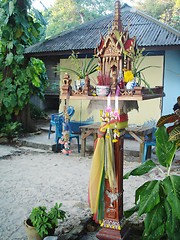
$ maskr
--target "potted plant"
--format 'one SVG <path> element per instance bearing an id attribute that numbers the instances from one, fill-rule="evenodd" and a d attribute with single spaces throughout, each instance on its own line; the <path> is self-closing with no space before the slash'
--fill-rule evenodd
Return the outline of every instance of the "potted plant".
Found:
<path id="1" fill-rule="evenodd" d="M 145 50 L 145 48 L 142 48 L 142 50 L 137 49 L 137 51 L 134 50 L 134 48 L 131 48 L 127 50 L 125 50 L 124 45 L 122 42 L 120 34 L 118 31 L 115 31 L 116 36 L 123 50 L 124 55 L 125 55 L 130 58 L 130 59 L 132 63 L 131 67 L 132 66 L 131 70 L 123 69 L 124 73 L 124 82 L 129 84 L 126 86 L 133 86 L 130 88 L 132 88 L 137 85 L 137 86 L 141 86 L 142 81 L 143 82 L 145 86 L 146 87 L 147 87 L 152 94 L 154 94 L 151 89 L 149 84 L 148 83 L 145 79 L 144 74 L 143 76 L 143 71 L 149 68 L 153 67 L 160 68 L 157 66 L 147 66 L 143 68 L 140 68 L 141 65 L 148 53 L 146 55 L 142 55 Z M 132 84 L 129 83 L 130 82 L 132 82 Z"/>
<path id="2" fill-rule="evenodd" d="M 105 75 L 101 73 L 99 73 L 97 77 L 96 92 L 97 95 L 100 96 L 107 96 L 109 94 L 110 82 L 110 75 L 106 74 Z"/>
<path id="3" fill-rule="evenodd" d="M 72 68 L 61 67 L 57 66 L 57 71 L 60 72 L 67 72 L 69 71 L 75 74 L 78 78 L 78 80 L 76 80 L 76 86 L 84 88 L 83 87 L 85 83 L 85 77 L 86 75 L 90 75 L 98 70 L 98 64 L 94 63 L 93 62 L 95 58 L 95 56 L 92 57 L 88 63 L 88 59 L 86 54 L 84 65 L 83 64 L 81 65 L 79 60 L 78 57 L 78 53 L 75 53 L 73 50 L 71 56 L 68 57 L 72 60 L 72 65 L 76 68 L 70 69 Z"/>
<path id="4" fill-rule="evenodd" d="M 24 220 L 24 225 L 25 225 L 28 238 L 28 240 L 41 240 L 46 236 L 53 235 L 55 230 L 55 227 L 58 226 L 58 220 L 60 220 L 64 221 L 64 219 L 66 216 L 66 215 L 65 211 L 59 209 L 62 205 L 62 203 L 59 204 L 59 206 L 57 202 L 54 207 L 49 211 L 47 213 L 47 210 L 45 206 L 41 206 L 33 208 L 29 218 L 25 221 Z"/>
<path id="5" fill-rule="evenodd" d="M 144 221 L 144 230 L 143 234 L 142 239 L 153 240 L 151 239 L 160 240 L 163 236 L 168 237 L 168 239 L 175 240 L 179 239 L 180 233 L 180 176 L 174 175 L 170 173 L 172 161 L 173 161 L 176 150 L 180 147 L 180 97 L 178 97 L 178 103 L 174 107 L 175 113 L 161 117 L 158 122 L 157 125 L 158 128 L 155 134 L 156 138 L 156 154 L 158 158 L 159 163 L 157 164 L 150 160 L 146 161 L 145 163 L 124 175 L 124 179 L 128 179 L 130 175 L 135 176 L 140 176 L 147 173 L 154 168 L 156 168 L 162 172 L 164 176 L 164 179 L 158 180 L 159 179 L 146 182 L 136 190 L 135 197 L 135 206 L 129 210 L 125 211 L 125 216 L 130 217 L 133 213 L 137 211 L 139 218 L 142 214 L 146 214 L 146 217 Z M 167 123 L 174 123 L 174 125 L 167 128 L 163 125 Z M 165 167 L 168 170 L 164 171 L 161 166 Z"/>

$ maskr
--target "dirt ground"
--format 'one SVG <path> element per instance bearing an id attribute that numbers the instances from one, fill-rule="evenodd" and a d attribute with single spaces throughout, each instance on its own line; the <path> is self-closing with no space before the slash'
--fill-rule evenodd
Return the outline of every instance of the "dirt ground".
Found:
<path id="1" fill-rule="evenodd" d="M 66 211 L 67 217 L 64 223 L 60 224 L 55 233 L 56 235 L 65 234 L 80 223 L 85 218 L 91 214 L 88 204 L 88 184 L 91 165 L 92 156 L 82 157 L 77 152 L 77 148 L 71 155 L 67 156 L 60 153 L 55 153 L 51 151 L 42 151 L 18 148 L 12 155 L 8 156 L 0 157 L 0 240 L 27 240 L 25 228 L 23 225 L 23 221 L 28 217 L 34 206 L 46 206 L 49 210 L 57 202 L 62 204 L 62 209 Z M 142 177 L 130 177 L 130 179 L 124 181 L 124 209 L 127 209 L 133 206 L 135 189 L 148 179 L 162 178 L 162 174 L 156 169 Z M 124 156 L 124 173 L 125 173 L 140 165 L 137 157 L 129 156 Z M 180 174 L 179 167 L 175 166 L 173 170 L 175 174 Z M 134 220 L 137 221 L 136 217 Z"/>

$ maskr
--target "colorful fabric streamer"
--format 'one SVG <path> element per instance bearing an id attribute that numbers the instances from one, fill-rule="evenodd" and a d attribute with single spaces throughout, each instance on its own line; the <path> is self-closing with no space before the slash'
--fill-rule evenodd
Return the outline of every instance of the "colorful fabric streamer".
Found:
<path id="1" fill-rule="evenodd" d="M 113 129 L 115 128 L 115 124 L 117 124 L 117 129 L 123 129 L 127 127 L 128 125 L 128 119 L 127 114 L 122 114 L 118 120 L 118 122 L 114 120 L 109 122 L 109 124 L 105 124 L 101 127 L 99 128 L 98 132 L 98 136 L 92 162 L 90 175 L 89 186 L 89 205 L 91 206 L 91 210 L 94 215 L 94 219 L 95 221 L 100 223 L 101 224 L 104 217 L 105 209 L 104 195 L 105 187 L 105 179 L 106 177 L 109 181 L 111 189 L 116 186 L 115 175 L 115 170 L 113 158 L 113 151 L 112 142 L 111 138 L 106 138 L 106 145 L 105 143 L 105 139 L 104 137 L 108 128 Z M 105 155 L 106 157 L 106 168 L 105 165 Z"/>

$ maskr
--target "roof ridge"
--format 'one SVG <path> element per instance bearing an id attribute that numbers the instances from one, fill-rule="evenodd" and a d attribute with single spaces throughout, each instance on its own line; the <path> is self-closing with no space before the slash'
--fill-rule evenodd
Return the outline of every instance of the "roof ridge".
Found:
<path id="1" fill-rule="evenodd" d="M 174 34 L 179 36 L 180 38 L 180 31 L 179 31 L 168 25 L 164 23 L 149 15 L 135 8 L 131 8 L 133 9 L 129 11 L 134 12 L 136 12 L 142 16 L 150 20 L 163 27 Z"/>

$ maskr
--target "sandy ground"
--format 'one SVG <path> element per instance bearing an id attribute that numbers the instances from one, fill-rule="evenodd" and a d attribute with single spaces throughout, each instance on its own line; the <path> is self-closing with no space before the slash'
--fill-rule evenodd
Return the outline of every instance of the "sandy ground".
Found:
<path id="1" fill-rule="evenodd" d="M 90 214 L 90 209 L 88 205 L 88 183 L 90 171 L 92 156 L 82 157 L 75 151 L 69 156 L 64 156 L 63 154 L 50 152 L 44 152 L 24 151 L 20 150 L 13 155 L 4 157 L 0 159 L 0 240 L 27 240 L 25 228 L 23 225 L 23 221 L 28 217 L 33 207 L 43 205 L 50 209 L 57 202 L 63 204 L 62 209 L 66 211 L 67 217 L 64 223 L 61 224 L 56 230 L 55 234 L 68 231 L 80 223 L 80 221 Z M 148 179 L 161 178 L 162 176 L 156 170 L 151 173 L 143 177 L 132 177 L 128 180 L 124 180 L 124 209 L 127 209 L 133 206 L 135 189 Z M 134 157 L 126 156 L 124 158 L 124 173 L 139 165 L 138 158 Z"/>

